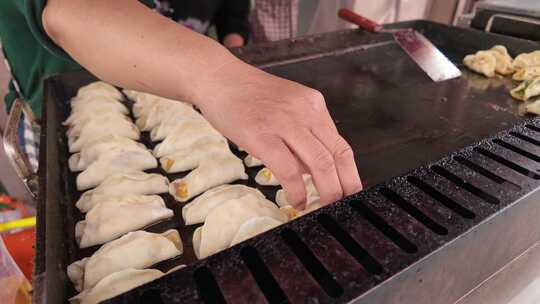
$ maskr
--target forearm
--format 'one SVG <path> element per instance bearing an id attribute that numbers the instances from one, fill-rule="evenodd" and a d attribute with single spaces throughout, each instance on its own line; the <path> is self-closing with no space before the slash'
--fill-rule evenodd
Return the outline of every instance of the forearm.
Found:
<path id="1" fill-rule="evenodd" d="M 242 64 L 234 56 L 216 42 L 179 25 L 161 16 L 134 0 L 93 0 L 49 0 L 43 14 L 44 27 L 51 39 L 88 70 L 101 79 L 123 87 L 150 92 L 175 99 L 179 99 L 197 104 L 200 98 L 200 93 L 206 91 L 205 85 L 212 81 L 212 75 L 226 66 L 233 68 Z"/>

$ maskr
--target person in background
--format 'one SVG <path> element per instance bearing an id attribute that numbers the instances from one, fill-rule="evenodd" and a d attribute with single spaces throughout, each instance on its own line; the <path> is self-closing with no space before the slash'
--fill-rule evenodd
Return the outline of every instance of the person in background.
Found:
<path id="1" fill-rule="evenodd" d="M 211 27 L 215 27 L 218 40 L 226 47 L 239 47 L 246 44 L 250 36 L 250 28 L 248 20 L 250 9 L 250 0 L 200 0 L 196 1 L 174 0 L 168 0 L 168 5 L 159 5 L 167 10 L 161 13 L 171 18 L 177 22 L 199 33 L 207 35 Z"/>
<path id="2" fill-rule="evenodd" d="M 251 42 L 258 43 L 292 38 L 296 36 L 298 27 L 299 0 L 253 0 L 252 3 L 253 7 L 249 18 L 249 22 L 251 26 L 252 34 Z"/>

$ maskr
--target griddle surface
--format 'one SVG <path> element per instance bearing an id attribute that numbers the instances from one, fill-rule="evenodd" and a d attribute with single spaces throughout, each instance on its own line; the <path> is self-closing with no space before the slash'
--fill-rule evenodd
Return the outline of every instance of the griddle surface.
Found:
<path id="1" fill-rule="evenodd" d="M 391 42 L 380 46 L 357 51 L 268 68 L 269 72 L 320 90 L 324 95 L 331 114 L 341 133 L 349 142 L 355 151 L 356 159 L 364 185 L 369 187 L 441 157 L 513 125 L 524 119 L 518 107 L 521 103 L 511 98 L 508 91 L 515 86 L 510 77 L 489 79 L 469 71 L 463 65 L 458 66 L 464 72 L 461 78 L 435 83 L 411 60 L 397 44 Z M 454 52 L 454 61 L 459 62 L 467 53 Z M 442 49 L 443 53 L 452 53 L 452 50 Z"/>

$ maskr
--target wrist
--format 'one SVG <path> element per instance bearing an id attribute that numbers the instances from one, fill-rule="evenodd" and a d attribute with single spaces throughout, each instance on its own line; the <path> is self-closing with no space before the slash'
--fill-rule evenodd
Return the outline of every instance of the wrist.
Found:
<path id="1" fill-rule="evenodd" d="M 247 83 L 252 81 L 258 72 L 263 72 L 256 68 L 245 63 L 224 49 L 229 56 L 224 57 L 212 68 L 202 73 L 193 91 L 193 103 L 203 111 L 207 108 L 215 106 L 221 101 L 231 99 L 239 91 L 243 91 Z"/>

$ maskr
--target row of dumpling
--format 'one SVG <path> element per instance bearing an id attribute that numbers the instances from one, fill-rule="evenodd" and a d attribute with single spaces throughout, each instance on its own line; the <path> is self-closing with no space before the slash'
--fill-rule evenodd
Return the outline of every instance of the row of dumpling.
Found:
<path id="1" fill-rule="evenodd" d="M 178 201 L 185 202 L 211 188 L 239 180 L 248 179 L 241 160 L 232 153 L 225 138 L 206 121 L 203 116 L 190 106 L 184 103 L 166 99 L 157 99 L 152 95 L 133 91 L 125 90 L 126 95 L 135 101 L 133 109 L 134 114 L 137 119 L 136 123 L 142 131 L 150 132 L 150 138 L 155 142 L 160 141 L 153 150 L 154 156 L 159 158 L 161 166 L 166 173 L 173 173 L 191 171 L 184 178 L 171 182 L 171 192 Z"/>
<path id="2" fill-rule="evenodd" d="M 135 101 L 133 111 L 140 129 L 149 132 L 151 140 L 155 142 L 162 141 L 154 147 L 154 156 L 159 157 L 162 169 L 169 173 L 185 172 L 190 171 L 186 176 L 171 182 L 169 192 L 176 200 L 183 203 L 194 199 L 183 208 L 184 221 L 188 225 L 205 223 L 196 229 L 193 238 L 194 250 L 197 258 L 203 258 L 288 221 L 287 213 L 281 210 L 272 202 L 266 199 L 259 190 L 242 185 L 230 185 L 234 181 L 247 179 L 244 166 L 241 160 L 231 152 L 227 140 L 216 130 L 195 110 L 190 106 L 174 101 L 162 99 L 156 100 L 153 95 L 126 90 L 125 94 Z M 253 164 L 260 162 L 253 158 Z"/>
<path id="3" fill-rule="evenodd" d="M 498 45 L 489 50 L 479 51 L 475 54 L 471 55 L 467 55 L 464 59 L 464 63 L 469 69 L 489 77 L 493 77 L 497 74 L 504 75 L 512 75 L 513 79 L 521 82 L 518 86 L 510 91 L 511 96 L 516 99 L 527 102 L 525 105 L 525 110 L 530 113 L 540 115 L 540 100 L 528 101 L 532 98 L 540 95 L 540 51 L 536 51 L 529 53 L 524 53 L 519 55 L 514 59 L 509 55 L 507 49 L 503 46 Z"/>
<path id="4" fill-rule="evenodd" d="M 72 110 L 71 115 L 64 123 L 68 128 L 67 134 L 69 150 L 73 153 L 68 161 L 70 170 L 79 173 L 76 180 L 78 190 L 86 190 L 75 205 L 85 216 L 84 220 L 77 223 L 75 229 L 76 240 L 81 248 L 102 245 L 93 255 L 75 262 L 68 267 L 68 275 L 80 293 L 71 299 L 71 303 L 95 303 L 119 294 L 163 275 L 161 271 L 147 268 L 161 261 L 180 255 L 182 251 L 182 244 L 177 230 L 170 230 L 160 234 L 138 231 L 144 227 L 173 216 L 173 211 L 167 208 L 162 198 L 156 194 L 168 192 L 168 178 L 158 174 L 147 174 L 144 170 L 156 168 L 158 163 L 150 150 L 137 141 L 141 133 L 128 116 L 129 111 L 121 101 L 123 96 L 115 87 L 102 82 L 95 82 L 80 89 L 71 102 Z"/>

